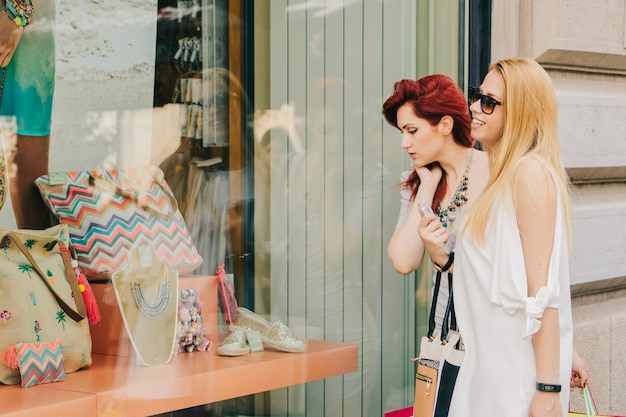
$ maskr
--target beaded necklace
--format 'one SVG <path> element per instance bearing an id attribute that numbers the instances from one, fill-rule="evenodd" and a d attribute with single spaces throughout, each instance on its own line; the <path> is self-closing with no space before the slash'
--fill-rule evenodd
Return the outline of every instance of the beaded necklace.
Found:
<path id="1" fill-rule="evenodd" d="M 461 178 L 460 183 L 451 199 L 450 203 L 446 209 L 443 209 L 440 202 L 437 208 L 437 213 L 442 224 L 446 228 L 452 229 L 456 214 L 467 201 L 466 193 L 467 193 L 469 177 L 468 176 L 472 161 L 474 152 L 474 148 L 471 148 L 471 153 L 464 172 Z"/>
<path id="2" fill-rule="evenodd" d="M 131 283 L 131 292 L 138 308 L 144 315 L 150 318 L 157 318 L 162 316 L 166 311 L 170 303 L 171 299 L 170 283 L 167 279 L 160 283 L 157 298 L 153 301 L 149 301 L 146 297 L 141 284 L 134 280 Z"/>

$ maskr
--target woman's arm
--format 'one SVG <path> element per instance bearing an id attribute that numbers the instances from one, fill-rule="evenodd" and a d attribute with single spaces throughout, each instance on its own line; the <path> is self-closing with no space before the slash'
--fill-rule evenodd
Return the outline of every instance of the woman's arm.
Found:
<path id="1" fill-rule="evenodd" d="M 527 277 L 528 297 L 535 297 L 539 304 L 545 303 L 544 297 L 547 284 L 549 267 L 554 240 L 554 233 L 556 225 L 557 195 L 557 188 L 551 175 L 539 161 L 528 158 L 519 164 L 513 195 L 520 233 Z M 549 307 L 544 310 L 540 328 L 532 337 L 536 363 L 537 383 L 560 385 L 560 334 L 558 310 Z M 530 416 L 563 416 L 559 393 L 536 391 L 531 405 Z"/>
<path id="2" fill-rule="evenodd" d="M 23 28 L 17 26 L 9 17 L 6 11 L 4 9 L 6 6 L 4 0 L 0 2 L 0 67 L 6 67 L 9 63 L 21 38 Z"/>
<path id="3" fill-rule="evenodd" d="M 441 169 L 435 166 L 431 171 L 426 168 L 418 168 L 416 171 L 420 177 L 421 182 L 416 195 L 410 207 L 404 223 L 397 228 L 392 236 L 388 245 L 387 252 L 393 266 L 399 273 L 408 274 L 416 270 L 422 264 L 424 253 L 424 243 L 418 233 L 418 227 L 422 217 L 419 207 L 424 204 L 431 204 L 438 184 L 441 177 Z"/>

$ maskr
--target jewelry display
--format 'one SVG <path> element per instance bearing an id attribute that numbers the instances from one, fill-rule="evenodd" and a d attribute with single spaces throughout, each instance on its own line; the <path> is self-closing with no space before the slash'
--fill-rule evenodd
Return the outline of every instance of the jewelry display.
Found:
<path id="1" fill-rule="evenodd" d="M 171 359 L 176 344 L 178 312 L 178 273 L 176 269 L 166 264 L 158 258 L 153 247 L 147 245 L 133 247 L 127 265 L 112 275 L 112 282 L 116 298 L 126 331 L 136 354 L 138 363 L 149 366 L 165 364 Z"/>
<path id="2" fill-rule="evenodd" d="M 154 302 L 148 301 L 145 295 L 142 287 L 140 283 L 136 281 L 131 281 L 131 290 L 137 306 L 142 313 L 148 317 L 154 318 L 162 316 L 167 309 L 171 300 L 171 293 L 169 281 L 162 282 L 159 286 L 158 296 Z"/>
<path id="3" fill-rule="evenodd" d="M 203 324 L 203 318 L 201 308 L 201 303 L 199 297 L 199 290 L 194 288 L 189 289 L 181 289 L 179 293 L 178 306 L 177 339 L 178 349 L 178 353 L 190 353 L 196 351 L 205 351 L 210 348 L 211 342 L 207 339 L 205 326 Z"/>

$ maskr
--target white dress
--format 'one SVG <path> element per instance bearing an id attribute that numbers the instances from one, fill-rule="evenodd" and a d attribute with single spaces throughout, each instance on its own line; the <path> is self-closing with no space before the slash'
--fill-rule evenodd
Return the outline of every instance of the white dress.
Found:
<path id="1" fill-rule="evenodd" d="M 557 200 L 557 215 L 553 249 L 550 261 L 548 283 L 538 292 L 537 297 L 528 297 L 526 275 L 520 236 L 512 198 L 510 194 L 505 201 L 490 214 L 484 247 L 479 247 L 471 241 L 467 231 L 461 230 L 456 242 L 454 273 L 454 301 L 457 320 L 466 350 L 454 391 L 450 412 L 450 417 L 528 417 L 529 409 L 535 390 L 536 376 L 532 335 L 541 327 L 538 321 L 546 307 L 558 308 L 560 324 L 560 382 L 563 388 L 560 395 L 564 416 L 567 416 L 572 358 L 572 326 L 567 238 L 561 199 Z"/>

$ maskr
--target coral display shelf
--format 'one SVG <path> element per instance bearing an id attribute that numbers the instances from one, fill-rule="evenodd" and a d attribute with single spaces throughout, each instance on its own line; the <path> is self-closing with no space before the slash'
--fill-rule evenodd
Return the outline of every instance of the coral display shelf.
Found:
<path id="1" fill-rule="evenodd" d="M 93 364 L 88 368 L 67 375 L 67 381 L 23 388 L 18 385 L 0 386 L 0 417 L 39 417 L 43 415 L 70 417 L 132 417 L 149 416 L 304 383 L 358 371 L 358 345 L 305 339 L 306 353 L 286 353 L 268 349 L 238 357 L 220 357 L 216 352 L 220 337 L 217 330 L 217 286 L 215 276 L 189 276 L 179 278 L 179 288 L 199 288 L 207 334 L 214 345 L 209 351 L 177 354 L 165 365 L 149 367 L 136 364 L 136 358 L 125 332 L 111 285 L 107 283 L 91 284 L 104 319 L 91 328 L 93 344 Z"/>
<path id="2" fill-rule="evenodd" d="M 32 417 L 44 415 L 55 415 L 67 417 L 115 417 L 148 416 L 317 380 L 357 371 L 357 345 L 323 341 L 306 340 L 307 352 L 296 354 L 267 350 L 233 358 L 217 356 L 215 350 L 176 355 L 168 365 L 149 367 L 136 365 L 133 357 L 94 354 L 94 363 L 90 368 L 70 374 L 65 382 L 42 385 L 25 389 L 17 385 L 0 387 L 0 417 Z"/>

